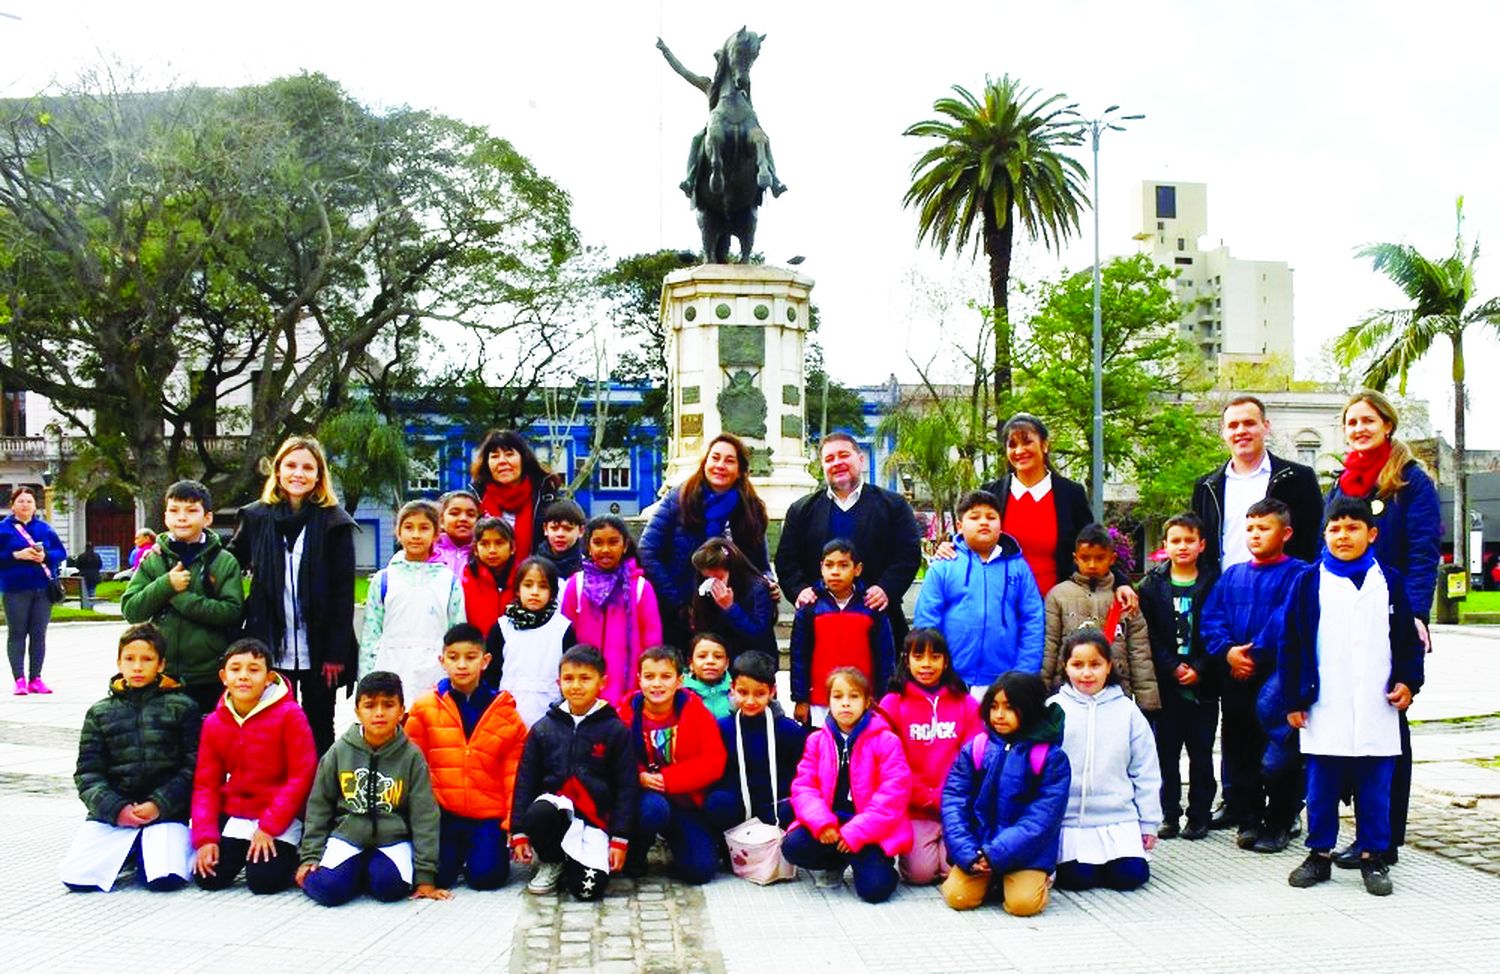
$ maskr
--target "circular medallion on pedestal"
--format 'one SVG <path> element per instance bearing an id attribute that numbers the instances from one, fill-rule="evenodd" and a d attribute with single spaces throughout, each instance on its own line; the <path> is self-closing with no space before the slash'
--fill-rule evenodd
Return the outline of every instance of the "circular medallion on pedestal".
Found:
<path id="1" fill-rule="evenodd" d="M 684 311 L 684 317 L 686 321 L 691 322 L 697 318 L 696 307 L 692 305 L 688 305 Z"/>
<path id="2" fill-rule="evenodd" d="M 730 318 L 732 312 L 730 306 L 726 303 L 721 303 L 716 306 L 715 311 L 716 316 L 722 320 Z"/>

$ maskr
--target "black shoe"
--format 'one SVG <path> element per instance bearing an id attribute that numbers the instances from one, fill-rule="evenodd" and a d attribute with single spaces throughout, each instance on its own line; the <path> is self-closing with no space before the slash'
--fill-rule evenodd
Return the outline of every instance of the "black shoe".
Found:
<path id="1" fill-rule="evenodd" d="M 1208 822 L 1208 829 L 1213 830 L 1220 830 L 1238 827 L 1241 823 L 1239 817 L 1229 810 L 1227 806 L 1220 805 L 1213 813 Z"/>
<path id="2" fill-rule="evenodd" d="M 1278 853 L 1285 850 L 1290 842 L 1290 836 L 1288 830 L 1281 828 L 1268 828 L 1262 830 L 1259 836 L 1250 848 L 1259 853 Z"/>
<path id="3" fill-rule="evenodd" d="M 1288 881 L 1290 886 L 1298 888 L 1307 888 L 1329 880 L 1331 876 L 1332 863 L 1327 853 L 1312 852 L 1289 876 Z"/>
<path id="4" fill-rule="evenodd" d="M 1387 867 L 1396 865 L 1399 861 L 1399 855 L 1396 847 L 1392 847 L 1382 855 L 1383 861 Z"/>
<path id="5" fill-rule="evenodd" d="M 1339 868 L 1352 870 L 1360 868 L 1361 852 L 1357 844 L 1351 841 L 1348 845 L 1334 853 L 1332 859 L 1333 864 Z"/>
<path id="6" fill-rule="evenodd" d="M 1203 822 L 1199 822 L 1189 821 L 1185 828 L 1181 831 L 1181 838 L 1193 841 L 1200 840 L 1206 837 L 1209 832 L 1209 828 L 1207 824 Z"/>
<path id="7" fill-rule="evenodd" d="M 1388 868 L 1382 858 L 1377 857 L 1363 858 L 1360 863 L 1360 869 L 1363 883 L 1366 891 L 1372 895 L 1385 896 L 1392 894 L 1393 886 L 1389 877 Z"/>
<path id="8" fill-rule="evenodd" d="M 1174 820 L 1165 822 L 1157 829 L 1157 837 L 1160 839 L 1176 839 L 1181 833 L 1181 829 L 1178 822 Z"/>
<path id="9" fill-rule="evenodd" d="M 1237 833 L 1235 841 L 1236 845 L 1241 849 L 1248 850 L 1252 849 L 1260 838 L 1258 829 L 1254 826 L 1250 825 L 1245 825 L 1240 827 Z"/>
<path id="10" fill-rule="evenodd" d="M 1294 839 L 1303 835 L 1303 828 L 1300 815 L 1294 818 L 1288 831 L 1289 836 Z"/>

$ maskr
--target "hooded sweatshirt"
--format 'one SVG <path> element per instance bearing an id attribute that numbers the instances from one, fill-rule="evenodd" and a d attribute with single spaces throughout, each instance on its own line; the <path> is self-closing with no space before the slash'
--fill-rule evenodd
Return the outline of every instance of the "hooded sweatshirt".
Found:
<path id="1" fill-rule="evenodd" d="M 938 818 L 945 781 L 961 746 L 981 732 L 983 725 L 979 717 L 977 701 L 968 693 L 958 694 L 943 686 L 931 690 L 913 680 L 908 680 L 900 693 L 889 693 L 880 701 L 879 708 L 895 724 L 894 731 L 902 740 L 907 761 L 912 773 L 910 809 L 912 815 L 930 819 Z"/>
<path id="2" fill-rule="evenodd" d="M 439 846 L 440 812 L 432 790 L 428 766 L 421 752 L 399 728 L 393 738 L 374 750 L 365 740 L 360 724 L 353 725 L 321 759 L 309 799 L 300 855 L 301 864 L 315 864 L 321 860 L 331 834 L 365 851 L 404 841 L 412 842 L 415 885 L 428 885 L 434 882 Z"/>
<path id="3" fill-rule="evenodd" d="M 942 816 L 945 846 L 949 860 L 969 871 L 982 852 L 996 875 L 1027 868 L 1051 872 L 1056 865 L 1062 821 L 1068 802 L 1071 774 L 1069 758 L 1062 746 L 1065 720 L 1061 706 L 1050 704 L 1044 719 L 1005 738 L 987 726 L 982 732 L 988 738 L 979 768 L 974 767 L 974 740 L 964 743 L 948 774 L 942 793 Z M 1043 744 L 1050 746 L 1038 774 L 1031 758 L 1032 749 Z"/>
<path id="4" fill-rule="evenodd" d="M 319 762 L 309 722 L 279 674 L 273 672 L 263 693 L 248 715 L 240 717 L 226 696 L 204 722 L 193 787 L 192 810 L 192 840 L 195 848 L 221 841 L 220 820 L 223 816 L 256 820 L 260 829 L 273 837 L 285 833 L 295 819 L 302 817 Z"/>
<path id="5" fill-rule="evenodd" d="M 996 552 L 988 562 L 981 560 L 961 539 L 955 540 L 955 559 L 932 562 L 921 586 L 913 621 L 913 626 L 938 628 L 947 639 L 955 668 L 970 686 L 988 686 L 997 677 L 1012 668 L 1037 674 L 1043 662 L 1044 618 L 1043 603 L 1034 578 L 1014 538 L 1002 533 Z"/>
<path id="6" fill-rule="evenodd" d="M 1153 734 L 1144 716 L 1117 685 L 1106 686 L 1092 697 L 1067 684 L 1050 702 L 1060 704 L 1066 718 L 1063 745 L 1071 766 L 1071 783 L 1063 827 L 1086 828 L 1136 822 L 1143 834 L 1154 833 L 1163 820 L 1159 795 L 1161 778 Z"/>

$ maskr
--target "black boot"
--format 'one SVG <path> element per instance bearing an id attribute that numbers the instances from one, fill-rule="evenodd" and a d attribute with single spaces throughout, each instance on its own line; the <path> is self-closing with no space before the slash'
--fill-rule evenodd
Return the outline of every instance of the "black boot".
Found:
<path id="1" fill-rule="evenodd" d="M 1250 849 L 1259 853 L 1278 853 L 1286 849 L 1290 842 L 1289 829 L 1283 826 L 1267 825 L 1265 825 L 1260 832 L 1258 837 Z"/>
<path id="2" fill-rule="evenodd" d="M 1227 805 L 1220 805 L 1212 814 L 1207 824 L 1210 830 L 1220 830 L 1239 827 L 1241 824 L 1240 817 L 1229 809 Z"/>

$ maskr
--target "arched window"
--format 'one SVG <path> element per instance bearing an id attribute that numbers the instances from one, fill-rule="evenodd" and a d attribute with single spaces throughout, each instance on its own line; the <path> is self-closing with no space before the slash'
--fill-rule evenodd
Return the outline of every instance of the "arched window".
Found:
<path id="1" fill-rule="evenodd" d="M 1295 441 L 1297 458 L 1299 462 L 1311 467 L 1316 467 L 1317 459 L 1322 447 L 1321 437 L 1315 430 L 1305 429 L 1296 434 Z"/>

